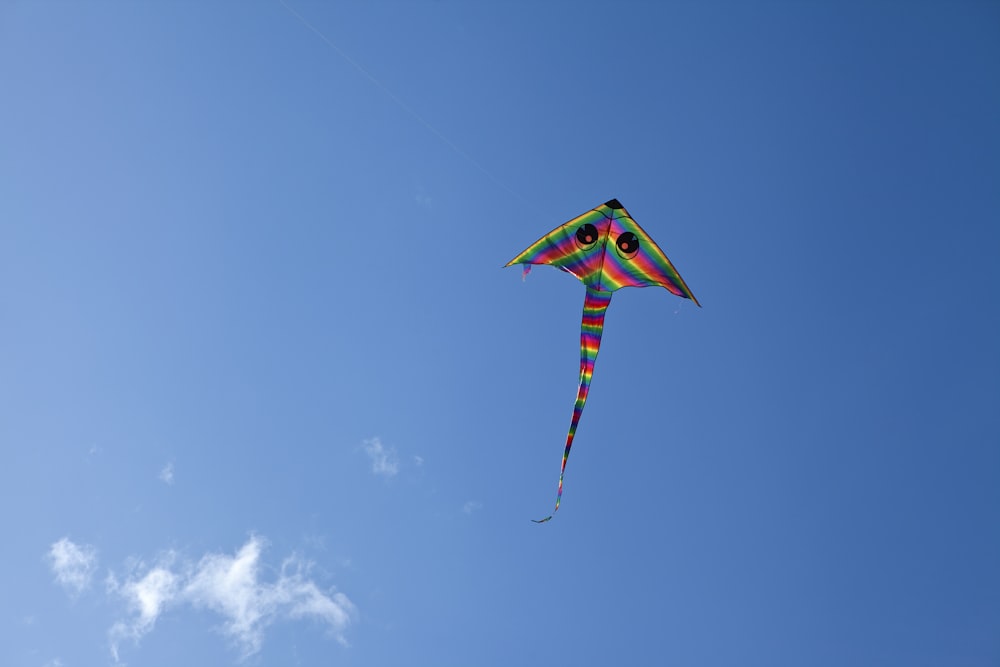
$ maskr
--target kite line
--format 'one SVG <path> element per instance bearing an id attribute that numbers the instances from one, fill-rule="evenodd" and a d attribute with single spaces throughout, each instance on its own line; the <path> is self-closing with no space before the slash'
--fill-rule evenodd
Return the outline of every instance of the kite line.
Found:
<path id="1" fill-rule="evenodd" d="M 385 85 L 367 69 L 338 46 L 319 29 L 283 0 L 276 0 L 302 24 L 316 35 L 346 61 L 391 99 L 400 108 L 416 120 L 427 130 L 439 139 L 502 189 L 526 203 L 531 204 L 521 194 L 515 191 L 497 177 L 447 136 L 428 121 Z"/>

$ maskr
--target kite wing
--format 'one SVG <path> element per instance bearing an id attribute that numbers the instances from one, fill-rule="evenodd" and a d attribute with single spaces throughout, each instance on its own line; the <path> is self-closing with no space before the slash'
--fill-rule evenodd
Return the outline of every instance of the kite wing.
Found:
<path id="1" fill-rule="evenodd" d="M 635 221 L 617 199 L 613 199 L 563 224 L 539 239 L 505 265 L 524 264 L 529 265 L 548 264 L 573 274 L 585 284 L 598 290 L 612 292 L 623 287 L 662 286 L 674 294 L 689 299 L 700 305 L 663 251 Z"/>
<path id="2" fill-rule="evenodd" d="M 577 396 L 563 454 L 554 513 L 536 523 L 548 522 L 560 506 L 565 469 L 578 424 L 586 402 L 603 331 L 605 314 L 614 291 L 623 287 L 661 286 L 678 296 L 690 299 L 700 305 L 670 261 L 648 234 L 639 226 L 617 199 L 613 199 L 553 229 L 505 265 L 526 264 L 525 275 L 532 265 L 549 264 L 574 275 L 586 285 L 586 291 L 581 330 L 580 378 Z"/>

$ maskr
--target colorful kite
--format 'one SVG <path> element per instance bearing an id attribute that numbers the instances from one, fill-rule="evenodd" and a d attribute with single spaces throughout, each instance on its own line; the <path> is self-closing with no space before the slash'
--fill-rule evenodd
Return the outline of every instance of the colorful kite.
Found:
<path id="1" fill-rule="evenodd" d="M 506 265 L 525 264 L 523 276 L 527 276 L 532 264 L 549 264 L 574 275 L 586 285 L 581 332 L 581 351 L 579 387 L 563 455 L 554 513 L 536 523 L 548 522 L 559 508 L 566 465 L 581 415 L 588 395 L 596 358 L 598 354 L 606 311 L 614 291 L 623 287 L 661 286 L 678 296 L 690 299 L 700 305 L 665 254 L 629 214 L 616 198 L 558 227 L 535 242 Z"/>

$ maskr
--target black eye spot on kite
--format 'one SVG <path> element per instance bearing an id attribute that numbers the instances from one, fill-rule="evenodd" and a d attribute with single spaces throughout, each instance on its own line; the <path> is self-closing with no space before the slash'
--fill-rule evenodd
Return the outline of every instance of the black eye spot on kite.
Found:
<path id="1" fill-rule="evenodd" d="M 616 249 L 619 255 L 625 259 L 631 259 L 636 255 L 639 249 L 639 241 L 637 237 L 634 233 L 626 231 L 619 235 L 616 242 Z"/>
<path id="2" fill-rule="evenodd" d="M 598 230 L 593 224 L 587 223 L 578 228 L 576 232 L 576 242 L 584 249 L 588 249 L 594 246 L 598 240 Z"/>

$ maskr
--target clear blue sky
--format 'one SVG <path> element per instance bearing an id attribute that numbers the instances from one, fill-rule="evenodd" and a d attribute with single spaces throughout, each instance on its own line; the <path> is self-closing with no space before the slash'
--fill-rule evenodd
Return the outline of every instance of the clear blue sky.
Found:
<path id="1" fill-rule="evenodd" d="M 1000 656 L 1000 6 L 995 2 L 288 2 L 326 41 L 277 0 L 240 2 L 4 2 L 0 8 L 0 463 L 0 664 L 22 667 L 114 665 L 358 665 L 998 666 Z M 543 527 L 529 522 L 550 512 L 577 381 L 582 285 L 567 274 L 541 267 L 526 279 L 502 265 L 547 230 L 615 196 L 667 252 L 704 308 L 651 288 L 616 293 L 557 517 Z"/>

